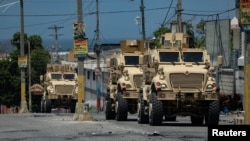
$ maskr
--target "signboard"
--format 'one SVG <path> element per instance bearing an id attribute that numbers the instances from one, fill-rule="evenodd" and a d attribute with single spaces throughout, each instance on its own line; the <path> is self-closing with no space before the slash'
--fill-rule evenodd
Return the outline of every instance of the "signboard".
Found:
<path id="1" fill-rule="evenodd" d="M 27 61 L 28 63 L 27 58 L 27 56 L 19 56 L 18 59 L 18 64 L 19 68 L 27 68 L 27 63 L 28 65 Z"/>
<path id="2" fill-rule="evenodd" d="M 82 39 L 84 40 L 74 40 L 74 57 L 77 58 L 85 58 L 88 53 L 88 40 L 86 39 Z"/>
<path id="3" fill-rule="evenodd" d="M 85 24 L 81 23 L 74 23 L 73 25 L 74 35 L 73 35 L 75 40 L 80 40 L 85 39 L 85 26 L 86 28 Z"/>
<path id="4" fill-rule="evenodd" d="M 73 25 L 73 29 L 76 30 L 81 30 L 85 31 L 85 26 L 86 28 L 85 24 L 81 23 L 74 23 Z"/>
<path id="5" fill-rule="evenodd" d="M 242 29 L 246 31 L 250 31 L 250 0 L 240 0 L 240 24 Z"/>

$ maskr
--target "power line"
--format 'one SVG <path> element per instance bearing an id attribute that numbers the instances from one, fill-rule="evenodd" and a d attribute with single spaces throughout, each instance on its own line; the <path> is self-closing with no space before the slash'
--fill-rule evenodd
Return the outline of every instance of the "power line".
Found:
<path id="1" fill-rule="evenodd" d="M 172 0 L 169 7 L 166 15 L 163 22 L 162 21 L 162 26 L 164 26 L 168 15 L 170 10 L 170 8 L 172 5 L 173 0 Z"/>
<path id="2" fill-rule="evenodd" d="M 64 16 L 75 15 L 75 13 L 71 14 L 26 14 L 23 16 L 28 17 L 45 17 L 49 16 L 47 17 L 52 16 Z M 125 10 L 121 11 L 111 11 L 103 12 L 99 12 L 99 14 L 112 14 L 127 13 L 136 12 L 140 12 L 140 10 Z M 162 8 L 157 8 L 145 9 L 144 11 L 162 10 L 170 8 L 174 8 L 172 7 L 160 7 Z M 18 14 L 1 14 L 0 16 L 21 16 Z M 85 15 L 92 15 L 96 14 L 96 11 L 93 12 L 83 13 Z"/>
<path id="3" fill-rule="evenodd" d="M 56 41 L 56 61 L 54 62 L 59 63 L 60 62 L 58 52 L 59 48 L 58 37 L 64 34 L 58 34 L 58 29 L 62 28 L 64 27 L 59 27 L 55 25 L 52 27 L 47 28 L 50 29 L 54 29 L 55 33 L 56 34 L 52 34 L 49 36 L 54 36 Z"/>
<path id="4" fill-rule="evenodd" d="M 210 12 L 215 12 L 217 13 L 209 14 L 202 14 L 186 13 L 192 15 L 204 16 L 208 16 L 220 14 L 224 14 L 224 13 L 232 11 L 236 9 L 237 8 L 233 8 L 228 10 L 214 11 L 199 11 L 193 10 L 183 9 L 183 11 L 187 11 L 199 13 L 203 12 L 212 13 Z M 71 16 L 76 14 L 74 13 L 69 14 L 65 13 L 67 14 L 26 14 L 23 16 L 28 17 L 42 17 L 59 16 Z M 99 14 L 114 14 L 125 13 L 140 12 L 140 10 L 125 10 L 121 11 L 115 11 L 99 12 Z M 171 8 L 176 8 L 174 7 L 160 7 L 158 8 L 144 9 L 144 11 L 150 11 L 159 10 L 163 10 Z M 1 14 L 0 16 L 18 16 L 18 17 L 21 15 L 17 14 Z M 92 15 L 96 14 L 96 11 L 93 12 L 83 13 L 85 17 L 87 15 Z"/>

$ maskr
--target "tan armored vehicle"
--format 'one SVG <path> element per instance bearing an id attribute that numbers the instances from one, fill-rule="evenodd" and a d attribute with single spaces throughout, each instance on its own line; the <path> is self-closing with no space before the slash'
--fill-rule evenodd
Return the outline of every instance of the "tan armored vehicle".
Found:
<path id="1" fill-rule="evenodd" d="M 41 101 L 41 112 L 50 113 L 52 108 L 61 108 L 70 109 L 72 113 L 75 112 L 75 108 L 78 96 L 77 74 L 73 65 L 69 64 L 47 64 L 47 71 L 45 75 L 40 77 L 42 81 L 44 88 L 44 92 Z"/>
<path id="2" fill-rule="evenodd" d="M 107 62 L 107 66 L 109 70 L 109 83 L 107 88 L 107 92 L 105 109 L 105 113 L 106 119 L 115 119 L 118 121 L 122 121 L 127 120 L 128 113 L 133 114 L 137 113 L 137 103 L 139 91 L 142 81 L 143 71 L 140 66 L 142 62 L 143 56 L 143 52 L 146 48 L 147 42 L 140 40 L 124 40 L 120 42 L 121 46 L 121 52 L 113 55 Z"/>
<path id="3" fill-rule="evenodd" d="M 219 97 L 216 88 L 215 78 L 213 76 L 214 68 L 210 67 L 210 57 L 205 49 L 201 48 L 189 48 L 187 37 L 185 37 L 183 33 L 168 33 L 163 35 L 161 41 L 161 48 L 149 50 L 144 54 L 144 63 L 146 64 L 144 68 L 143 83 L 140 93 L 140 96 L 138 102 L 138 123 L 148 123 L 151 125 L 160 125 L 163 121 L 163 117 L 169 121 L 175 121 L 177 116 L 190 116 L 192 124 L 197 125 L 202 125 L 205 117 L 205 124 L 218 124 L 220 111 L 219 102 Z"/>

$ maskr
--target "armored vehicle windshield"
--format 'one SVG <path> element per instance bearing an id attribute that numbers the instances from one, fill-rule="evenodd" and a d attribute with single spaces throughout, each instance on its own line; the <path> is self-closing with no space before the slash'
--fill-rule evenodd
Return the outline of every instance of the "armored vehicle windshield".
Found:
<path id="1" fill-rule="evenodd" d="M 74 80 L 75 79 L 75 75 L 73 74 L 64 74 L 63 76 L 64 80 Z"/>
<path id="2" fill-rule="evenodd" d="M 51 79 L 57 79 L 55 80 L 62 79 L 62 74 L 52 73 L 51 75 Z"/>
<path id="3" fill-rule="evenodd" d="M 124 56 L 125 61 L 125 65 L 138 65 L 139 63 L 139 56 Z"/>
<path id="4" fill-rule="evenodd" d="M 159 52 L 160 62 L 179 62 L 179 52 Z"/>
<path id="5" fill-rule="evenodd" d="M 186 62 L 203 62 L 204 61 L 203 58 L 203 52 L 183 52 L 183 61 Z"/>

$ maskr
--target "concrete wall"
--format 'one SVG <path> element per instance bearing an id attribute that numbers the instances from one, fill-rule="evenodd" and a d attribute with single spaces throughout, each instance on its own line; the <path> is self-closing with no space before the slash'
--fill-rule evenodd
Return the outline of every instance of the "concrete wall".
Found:
<path id="1" fill-rule="evenodd" d="M 234 74 L 234 70 L 232 69 L 221 69 L 220 74 L 220 94 L 231 95 L 233 95 L 235 91 L 235 87 Z"/>

